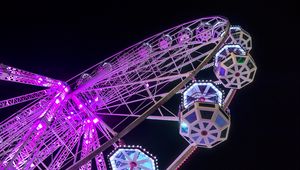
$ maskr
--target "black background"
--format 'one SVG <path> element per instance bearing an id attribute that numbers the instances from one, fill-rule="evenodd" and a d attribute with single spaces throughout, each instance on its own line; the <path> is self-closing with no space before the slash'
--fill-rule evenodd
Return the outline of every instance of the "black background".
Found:
<path id="1" fill-rule="evenodd" d="M 70 2 L 65 4 L 58 3 L 30 4 L 18 3 L 1 5 L 0 28 L 0 62 L 9 65 L 58 79 L 65 80 L 121 50 L 152 35 L 182 23 L 205 16 L 220 15 L 227 16 L 233 25 L 240 25 L 252 35 L 253 41 L 253 48 L 251 53 L 256 62 L 258 69 L 255 81 L 250 85 L 239 91 L 231 106 L 232 118 L 232 125 L 229 140 L 210 150 L 200 149 L 193 154 L 181 168 L 185 170 L 214 169 L 300 169 L 299 160 L 299 97 L 300 93 L 298 57 L 299 20 L 295 9 L 296 5 L 280 2 L 262 2 L 244 1 L 228 2 L 209 0 L 211 1 L 171 1 L 167 2 L 143 1 L 134 2 L 114 1 L 99 4 Z M 188 144 L 178 135 L 178 128 L 176 123 L 151 121 L 147 120 L 124 138 L 130 144 L 140 144 L 158 157 L 160 169 L 165 169 Z M 0 100 L 37 90 L 37 88 L 25 86 L 13 83 L 0 82 Z M 1 120 L 7 117 L 15 109 L 9 108 L 0 111 Z"/>

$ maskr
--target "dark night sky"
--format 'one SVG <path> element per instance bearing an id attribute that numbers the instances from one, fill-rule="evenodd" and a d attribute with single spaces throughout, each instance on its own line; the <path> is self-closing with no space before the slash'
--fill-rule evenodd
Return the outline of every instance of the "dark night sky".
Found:
<path id="1" fill-rule="evenodd" d="M 275 3 L 269 4 L 262 1 L 255 3 L 251 1 L 239 2 L 207 1 L 199 0 L 197 1 L 185 1 L 164 3 L 151 1 L 140 2 L 136 3 L 132 2 L 114 1 L 104 4 L 81 4 L 73 2 L 69 4 L 34 4 L 40 7 L 35 7 L 28 4 L 1 5 L 0 28 L 0 62 L 9 65 L 58 79 L 65 80 L 98 62 L 131 45 L 152 35 L 182 23 L 205 16 L 214 15 L 222 15 L 228 17 L 233 25 L 240 25 L 252 35 L 253 41 L 253 48 L 251 53 L 257 64 L 258 70 L 254 83 L 239 91 L 231 106 L 232 118 L 232 124 L 229 140 L 211 150 L 201 149 L 194 154 L 181 169 L 187 170 L 242 169 L 300 169 L 299 160 L 299 114 L 297 104 L 299 104 L 299 71 L 297 65 L 297 54 L 296 39 L 299 23 L 291 17 L 296 15 L 291 4 Z M 132 132 L 125 138 L 128 143 L 142 145 L 159 158 L 160 169 L 165 169 L 187 144 L 178 134 L 177 123 L 146 121 Z M 37 90 L 34 88 L 0 81 L 0 99 L 11 97 Z M 9 115 L 8 111 L 0 111 L 0 116 Z"/>

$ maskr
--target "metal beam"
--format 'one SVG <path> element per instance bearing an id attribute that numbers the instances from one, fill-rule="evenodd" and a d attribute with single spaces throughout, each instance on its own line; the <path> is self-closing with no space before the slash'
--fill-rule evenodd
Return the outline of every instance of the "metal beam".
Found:
<path id="1" fill-rule="evenodd" d="M 224 108 L 227 109 L 232 100 L 235 95 L 237 90 L 235 89 L 230 89 L 230 90 L 226 97 L 224 101 Z"/>
<path id="2" fill-rule="evenodd" d="M 40 91 L 39 91 L 23 95 L 8 99 L 0 101 L 0 109 L 11 106 L 25 102 L 35 99 L 40 98 L 46 95 L 49 91 L 50 90 L 42 90 Z"/>
<path id="3" fill-rule="evenodd" d="M 166 170 L 177 170 L 186 160 L 197 148 L 197 146 L 193 144 L 190 144 L 175 160 L 173 162 Z"/>
<path id="4" fill-rule="evenodd" d="M 171 121 L 177 121 L 179 120 L 177 116 L 176 117 L 174 116 L 148 116 L 147 119 L 152 120 L 156 120 Z M 97 115 L 106 116 L 116 116 L 131 117 L 138 117 L 141 115 L 129 114 L 125 114 L 115 113 L 117 114 L 113 113 L 114 114 L 106 113 L 97 113 Z"/>
<path id="5" fill-rule="evenodd" d="M 62 84 L 62 81 L 52 79 L 48 77 L 33 73 L 20 69 L 8 66 L 0 63 L 0 80 L 15 82 L 24 84 L 28 84 L 37 86 L 48 87 L 58 86 Z"/>

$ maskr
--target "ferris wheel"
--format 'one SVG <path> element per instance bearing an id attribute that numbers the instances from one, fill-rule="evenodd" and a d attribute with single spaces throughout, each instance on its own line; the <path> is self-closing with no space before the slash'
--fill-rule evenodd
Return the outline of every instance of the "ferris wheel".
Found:
<path id="1" fill-rule="evenodd" d="M 137 144 L 127 144 L 122 138 L 146 119 L 161 121 L 177 121 L 180 135 L 190 144 L 169 166 L 168 170 L 178 169 L 183 162 L 198 148 L 211 148 L 223 142 L 228 138 L 231 117 L 228 107 L 236 92 L 253 81 L 257 68 L 253 59 L 249 53 L 252 47 L 251 35 L 238 26 L 231 26 L 227 18 L 216 16 L 199 19 L 179 25 L 150 37 L 98 63 L 66 81 L 58 80 L 5 65 L 0 64 L 0 76 L 1 80 L 43 87 L 43 90 L 0 101 L 0 109 L 25 102 L 30 103 L 0 123 L 0 167 L 4 169 L 72 169 L 154 170 L 158 169 L 157 158 L 152 154 Z"/>

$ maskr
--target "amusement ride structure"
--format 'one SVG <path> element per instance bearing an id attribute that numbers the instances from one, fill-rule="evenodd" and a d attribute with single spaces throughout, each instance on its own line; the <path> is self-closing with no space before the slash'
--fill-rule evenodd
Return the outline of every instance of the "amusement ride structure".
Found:
<path id="1" fill-rule="evenodd" d="M 231 26 L 228 20 L 223 17 L 216 16 L 194 20 L 164 31 L 134 45 L 108 58 L 66 81 L 58 80 L 29 72 L 2 64 L 0 66 L 0 76 L 1 80 L 43 87 L 43 90 L 0 101 L 0 108 L 10 107 L 19 103 L 28 102 L 26 106 L 0 123 L 0 169 L 70 169 L 157 170 L 158 168 L 157 158 L 137 144 L 126 144 L 122 138 L 146 119 L 165 121 L 177 121 L 180 135 L 190 144 L 170 165 L 167 170 L 176 170 L 197 148 L 211 148 L 225 141 L 228 137 L 230 126 L 230 111 L 228 107 L 236 92 L 253 81 L 257 68 L 250 54 L 252 43 L 250 35 L 239 26 Z"/>

